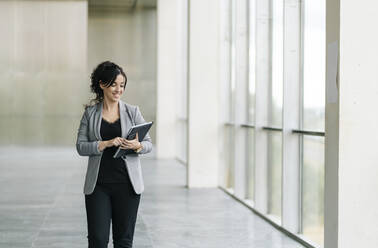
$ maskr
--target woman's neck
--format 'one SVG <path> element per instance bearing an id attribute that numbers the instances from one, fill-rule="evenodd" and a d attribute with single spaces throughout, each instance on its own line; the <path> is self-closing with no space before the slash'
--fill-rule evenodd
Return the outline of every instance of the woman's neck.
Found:
<path id="1" fill-rule="evenodd" d="M 116 102 L 109 101 L 106 99 L 104 99 L 103 102 L 103 109 L 108 112 L 110 112 L 117 111 L 118 109 L 118 101 Z"/>

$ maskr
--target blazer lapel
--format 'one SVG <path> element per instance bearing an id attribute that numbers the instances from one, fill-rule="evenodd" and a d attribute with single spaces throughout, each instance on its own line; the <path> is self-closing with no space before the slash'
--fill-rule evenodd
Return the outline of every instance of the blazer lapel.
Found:
<path id="1" fill-rule="evenodd" d="M 95 122 L 94 133 L 97 140 L 102 140 L 100 133 L 101 124 L 102 116 L 103 103 L 101 102 L 97 103 L 97 104 L 95 116 Z"/>
<path id="2" fill-rule="evenodd" d="M 121 136 L 124 138 L 126 138 L 127 130 L 128 132 L 127 125 L 127 115 L 125 107 L 125 105 L 122 100 L 119 100 L 119 112 L 120 116 L 121 130 Z"/>

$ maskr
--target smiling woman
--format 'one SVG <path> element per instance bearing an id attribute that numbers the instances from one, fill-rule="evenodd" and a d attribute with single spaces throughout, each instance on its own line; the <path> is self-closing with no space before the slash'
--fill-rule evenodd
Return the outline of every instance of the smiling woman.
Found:
<path id="1" fill-rule="evenodd" d="M 113 100 L 115 101 L 119 100 L 119 99 L 123 92 L 125 87 L 124 76 L 121 75 L 123 74 L 118 74 L 114 82 L 111 83 L 110 87 L 105 85 L 107 84 L 100 81 L 100 86 L 103 91 L 104 95 L 107 95 L 107 97 L 109 100 Z"/>
<path id="2" fill-rule="evenodd" d="M 132 140 L 125 139 L 128 130 L 134 125 L 145 123 L 138 107 L 124 102 L 120 99 L 125 89 L 127 81 L 126 75 L 121 67 L 110 61 L 106 61 L 99 64 L 91 74 L 91 90 L 96 96 L 91 102 L 95 101 L 95 105 L 87 105 L 80 124 L 76 145 L 78 153 L 83 156 L 89 156 L 84 188 L 88 227 L 88 247 L 104 248 L 108 246 L 110 225 L 112 223 L 114 247 L 132 247 L 135 226 L 140 197 L 144 187 L 139 155 L 150 152 L 152 148 L 151 139 L 148 132 L 141 142 L 137 136 Z M 118 148 L 135 150 L 136 154 L 116 158 L 112 157 Z"/>
<path id="3" fill-rule="evenodd" d="M 91 100 L 91 104 L 93 102 L 98 103 L 104 99 L 105 93 L 109 99 L 109 100 L 113 100 L 112 94 L 117 94 L 119 99 L 120 95 L 122 95 L 127 83 L 127 78 L 122 68 L 114 63 L 109 61 L 106 61 L 99 64 L 94 70 L 91 75 L 91 91 L 96 94 L 96 98 Z M 122 87 L 117 91 L 114 87 L 118 85 Z"/>

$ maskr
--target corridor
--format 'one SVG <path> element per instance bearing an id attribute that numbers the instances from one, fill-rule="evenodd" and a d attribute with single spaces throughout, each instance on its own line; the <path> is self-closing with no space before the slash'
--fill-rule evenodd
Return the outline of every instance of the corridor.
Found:
<path id="1" fill-rule="evenodd" d="M 83 190 L 88 157 L 80 157 L 75 148 L 78 130 L 86 105 L 94 104 L 94 98 L 106 104 L 106 94 L 122 70 L 126 75 L 124 91 L 112 92 L 113 102 L 120 100 L 138 107 L 145 121 L 154 123 L 149 131 L 154 151 L 141 157 L 145 188 L 140 202 L 134 238 L 134 247 L 183 248 L 333 248 L 378 247 L 378 201 L 373 197 L 378 187 L 378 154 L 375 147 L 378 133 L 373 131 L 378 124 L 374 114 L 378 105 L 378 76 L 375 72 L 378 36 L 368 28 L 377 18 L 378 1 L 305 0 L 301 1 L 267 0 L 74 0 L 2 0 L 0 4 L 0 23 L 3 37 L 0 48 L 0 248 L 79 248 L 87 247 L 87 220 Z M 105 61 L 111 61 L 121 68 L 108 73 L 107 69 L 94 70 Z M 110 141 L 100 133 L 86 134 L 89 142 Z M 100 82 L 108 82 L 109 89 L 99 89 Z M 88 119 L 87 127 L 101 127 Z M 114 120 L 122 113 L 113 109 Z M 134 125 L 137 115 L 128 116 Z M 109 248 L 113 246 L 110 229 Z"/>
<path id="2" fill-rule="evenodd" d="M 143 157 L 142 164 L 146 187 L 141 199 L 134 239 L 135 248 L 287 248 L 299 248 L 303 246 L 289 238 L 219 189 L 189 189 L 185 187 L 185 167 L 174 160 L 154 160 L 154 153 Z M 22 148 L 10 146 L 1 150 L 0 159 L 2 163 L 0 170 L 0 248 L 82 248 L 87 246 L 84 197 L 82 190 L 86 167 L 86 157 L 79 157 L 73 148 Z M 108 247 L 112 247 L 111 234 Z"/>

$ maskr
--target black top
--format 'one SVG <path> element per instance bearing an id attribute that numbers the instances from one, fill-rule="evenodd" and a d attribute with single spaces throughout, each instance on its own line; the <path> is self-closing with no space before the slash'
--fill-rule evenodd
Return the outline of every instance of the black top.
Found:
<path id="1" fill-rule="evenodd" d="M 125 161 L 121 158 L 112 158 L 118 148 L 119 147 L 113 146 L 112 147 L 108 147 L 104 149 L 101 160 L 100 165 L 97 182 L 102 183 L 126 183 L 128 180 L 128 174 L 125 166 Z M 102 119 L 100 131 L 101 136 L 103 140 L 108 140 L 112 139 L 116 137 L 121 137 L 121 132 L 120 119 L 112 123 L 107 122 L 106 120 Z"/>

